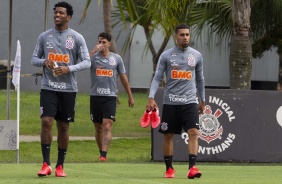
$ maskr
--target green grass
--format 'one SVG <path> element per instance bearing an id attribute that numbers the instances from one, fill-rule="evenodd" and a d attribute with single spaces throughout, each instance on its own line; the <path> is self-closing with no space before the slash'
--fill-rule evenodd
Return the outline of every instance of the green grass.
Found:
<path id="1" fill-rule="evenodd" d="M 120 93 L 119 96 L 120 105 L 117 106 L 116 120 L 113 126 L 113 136 L 118 137 L 139 137 L 150 136 L 150 129 L 145 129 L 141 128 L 139 124 L 139 120 L 143 114 L 147 101 L 147 94 L 143 93 L 134 93 L 135 105 L 133 108 L 129 108 L 127 102 L 127 97 L 126 93 Z M 39 135 L 40 133 L 41 124 L 39 106 L 39 92 L 22 92 L 20 98 L 20 135 Z M 90 119 L 89 108 L 89 98 L 90 98 L 88 94 L 78 93 L 77 98 L 75 121 L 75 123 L 71 123 L 70 128 L 70 136 L 94 136 L 94 126 Z M 0 119 L 5 121 L 6 117 L 6 97 L 7 99 L 6 91 L 0 91 Z M 16 120 L 16 91 L 11 91 L 10 98 L 10 119 Z M 53 134 L 56 135 L 57 134 L 56 127 L 57 126 L 53 126 Z"/>
<path id="2" fill-rule="evenodd" d="M 203 174 L 200 179 L 188 180 L 186 176 L 187 172 L 187 166 L 184 164 L 174 164 L 174 168 L 176 169 L 176 177 L 172 179 L 163 178 L 164 168 L 165 168 L 163 163 L 114 163 L 98 163 L 76 164 L 65 164 L 65 172 L 69 175 L 65 178 L 56 178 L 53 173 L 49 177 L 39 178 L 36 174 L 41 166 L 41 164 L 0 164 L 0 183 L 20 183 L 25 184 L 36 183 L 55 184 L 59 183 L 78 184 L 92 183 L 113 184 L 142 184 L 146 183 L 153 184 L 163 184 L 167 183 L 180 184 L 186 183 L 213 184 L 277 184 L 281 183 L 281 178 L 282 166 L 263 166 L 245 165 L 241 166 L 237 165 L 211 164 L 212 165 L 204 164 L 198 164 Z"/>
<path id="3" fill-rule="evenodd" d="M 69 176 L 65 178 L 55 178 L 54 173 L 50 176 L 45 178 L 39 178 L 36 174 L 41 166 L 42 160 L 40 142 L 20 142 L 20 163 L 16 165 L 16 151 L 6 151 L 0 150 L 0 183 L 21 183 L 25 184 L 36 183 L 66 183 L 70 184 L 91 183 L 116 184 L 142 184 L 146 183 L 155 184 L 172 183 L 176 184 L 189 183 L 227 184 L 276 184 L 281 183 L 281 176 L 282 168 L 281 164 L 273 164 L 221 163 L 216 163 L 198 162 L 197 165 L 203 173 L 202 178 L 187 181 L 187 162 L 174 162 L 173 165 L 176 170 L 176 178 L 172 179 L 167 179 L 163 178 L 165 167 L 164 162 L 151 162 L 151 146 L 150 129 L 142 129 L 139 124 L 139 119 L 143 114 L 147 100 L 147 95 L 144 93 L 134 93 L 135 107 L 131 110 L 127 105 L 127 98 L 125 94 L 120 94 L 119 99 L 121 103 L 117 109 L 117 120 L 114 124 L 113 131 L 113 137 L 126 137 L 128 138 L 113 139 L 107 156 L 108 160 L 105 164 L 98 161 L 99 153 L 95 141 L 70 141 L 65 163 L 65 171 Z M 21 95 L 21 102 L 20 135 L 35 135 L 39 136 L 40 129 L 39 106 L 39 93 L 23 92 Z M 89 117 L 89 95 L 79 93 L 77 100 L 76 122 L 72 124 L 70 128 L 70 134 L 78 136 L 93 136 L 94 128 Z M 6 119 L 6 91 L 0 91 L 0 119 Z M 16 119 L 16 92 L 11 91 L 11 112 L 10 119 Z M 57 142 L 53 141 L 51 149 L 51 159 L 53 170 L 57 157 Z M 56 130 L 54 129 L 54 135 L 56 135 Z"/>
<path id="4" fill-rule="evenodd" d="M 151 140 L 148 136 L 144 138 L 129 138 L 113 139 L 108 153 L 107 158 L 112 162 L 150 162 L 151 158 Z M 96 145 L 96 142 L 91 140 L 87 141 L 70 141 L 65 163 L 86 163 L 97 162 L 99 157 L 99 151 Z M 39 142 L 20 142 L 20 152 L 19 150 L 20 163 L 42 163 L 41 147 Z M 16 163 L 16 151 L 6 151 L 2 150 L 0 153 L 0 163 Z M 56 162 L 57 158 L 57 142 L 53 141 L 51 149 L 51 162 Z"/>

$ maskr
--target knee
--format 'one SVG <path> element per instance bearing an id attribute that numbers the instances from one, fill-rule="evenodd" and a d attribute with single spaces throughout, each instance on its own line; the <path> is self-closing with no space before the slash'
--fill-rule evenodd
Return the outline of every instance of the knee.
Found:
<path id="1" fill-rule="evenodd" d="M 112 127 L 112 121 L 108 120 L 104 121 L 103 120 L 102 129 L 105 131 L 111 131 Z"/>
<path id="2" fill-rule="evenodd" d="M 94 123 L 95 127 L 96 134 L 97 133 L 103 132 L 102 131 L 102 125 L 99 123 Z"/>
<path id="3" fill-rule="evenodd" d="M 174 134 L 164 134 L 164 139 L 167 143 L 168 142 L 172 141 Z"/>
<path id="4" fill-rule="evenodd" d="M 189 128 L 188 133 L 189 139 L 196 138 L 198 138 L 198 129 L 194 128 L 190 129 Z"/>
<path id="5" fill-rule="evenodd" d="M 51 130 L 52 128 L 53 120 L 54 122 L 53 118 L 49 117 L 43 117 L 42 120 L 42 129 L 48 131 L 46 130 Z"/>
<path id="6" fill-rule="evenodd" d="M 64 133 L 68 132 L 69 128 L 69 123 L 63 122 L 57 122 L 57 125 L 58 133 Z"/>

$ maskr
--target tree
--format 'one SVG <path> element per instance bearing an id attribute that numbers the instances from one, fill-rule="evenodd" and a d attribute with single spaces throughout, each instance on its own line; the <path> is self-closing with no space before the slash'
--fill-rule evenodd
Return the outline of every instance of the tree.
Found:
<path id="1" fill-rule="evenodd" d="M 145 56 L 148 50 L 152 53 L 153 71 L 152 77 L 153 76 L 160 56 L 163 51 L 167 45 L 169 40 L 174 32 L 176 25 L 180 23 L 188 23 L 188 13 L 191 5 L 197 1 L 193 0 L 164 0 L 160 1 L 152 0 L 117 0 L 118 5 L 116 10 L 113 14 L 114 20 L 114 26 L 124 24 L 126 29 L 126 25 L 130 23 L 130 30 L 122 50 L 124 54 L 130 44 L 137 26 L 141 26 L 143 28 L 147 42 L 143 53 Z M 163 35 L 163 40 L 160 40 L 161 44 L 160 48 L 157 50 L 152 40 L 152 37 L 156 31 L 161 31 Z M 163 86 L 164 84 L 164 80 L 160 85 Z M 119 30 L 123 32 L 123 29 Z"/>
<path id="2" fill-rule="evenodd" d="M 249 65 L 250 51 L 248 38 L 244 37 L 247 45 L 242 45 L 248 50 L 238 49 L 236 55 L 236 48 L 240 48 L 242 43 L 237 43 L 244 40 L 236 40 L 240 34 L 248 34 L 253 44 L 251 52 L 255 52 L 254 56 L 258 57 L 264 52 L 277 45 L 277 43 L 271 41 L 276 39 L 268 39 L 268 48 L 263 45 L 266 44 L 258 40 L 267 40 L 269 34 L 274 32 L 274 30 L 278 31 L 282 24 L 282 0 L 252 0 L 248 1 L 238 0 L 209 0 L 198 4 L 198 6 L 192 10 L 192 17 L 196 16 L 201 18 L 196 28 L 199 33 L 204 25 L 210 26 L 209 33 L 215 33 L 220 37 L 226 36 L 232 38 L 229 63 L 230 65 L 230 88 L 237 89 L 250 89 L 251 66 Z M 279 72 L 279 84 L 282 84 L 282 72 Z M 248 54 L 244 53 L 246 61 L 240 60 L 245 50 Z M 258 50 L 257 47 L 261 48 L 259 53 L 257 56 L 256 54 Z M 244 27 L 241 31 L 240 25 Z M 242 12 L 243 8 L 247 8 Z M 250 12 L 250 20 L 248 18 Z M 241 6 L 242 9 L 237 9 Z M 234 58 L 238 57 L 235 61 Z M 278 49 L 279 52 L 282 49 Z M 280 69 L 282 70 L 280 63 Z M 232 4 L 233 2 L 237 4 Z"/>
<path id="3" fill-rule="evenodd" d="M 233 0 L 232 14 L 233 26 L 232 38 L 231 43 L 229 63 L 230 81 L 230 89 L 251 89 L 251 82 L 252 60 L 252 51 L 250 33 L 250 19 L 251 13 L 250 0 Z"/>
<path id="4" fill-rule="evenodd" d="M 252 50 L 251 46 L 252 42 L 260 39 L 267 35 L 269 31 L 273 31 L 273 26 L 281 25 L 282 17 L 282 1 L 280 0 L 193 0 L 164 0 L 160 1 L 150 0 L 117 0 L 117 8 L 113 13 L 114 27 L 124 22 L 125 28 L 127 23 L 131 24 L 128 36 L 123 47 L 122 52 L 126 50 L 130 44 L 135 30 L 138 25 L 142 26 L 147 40 L 147 45 L 146 49 L 150 50 L 153 56 L 153 71 L 155 71 L 159 56 L 163 51 L 173 33 L 174 26 L 180 23 L 186 23 L 196 28 L 196 33 L 200 34 L 205 26 L 209 27 L 210 33 L 216 33 L 219 38 L 224 36 L 231 39 L 230 60 L 229 58 L 230 69 L 230 88 L 235 89 L 251 89 L 252 54 Z M 155 31 L 163 31 L 164 38 L 160 49 L 156 50 L 152 41 L 152 36 Z M 259 26 L 263 25 L 263 29 L 259 28 L 254 29 L 255 25 Z M 256 13 L 252 13 L 251 9 L 253 6 Z M 281 73 L 281 81 L 282 79 L 282 71 Z M 261 18 L 264 16 L 268 18 Z"/>
<path id="5" fill-rule="evenodd" d="M 252 24 L 252 30 L 260 30 L 254 32 L 253 36 L 255 41 L 252 46 L 253 54 L 253 58 L 258 58 L 262 57 L 263 53 L 268 50 L 270 50 L 275 47 L 277 48 L 277 52 L 279 56 L 279 66 L 278 79 L 277 90 L 282 90 L 282 13 L 281 9 L 282 5 L 282 0 L 270 0 L 266 2 L 264 1 L 257 1 L 253 4 L 251 20 Z"/>
<path id="6" fill-rule="evenodd" d="M 110 49 L 112 52 L 117 53 L 117 49 L 116 42 L 114 38 L 114 36 L 112 26 L 111 12 L 112 2 L 111 0 L 103 0 L 103 16 L 104 28 L 105 32 L 106 32 L 112 35 L 112 39 L 111 44 L 112 42 Z M 84 9 L 82 17 L 80 21 L 82 24 L 86 17 L 89 5 L 91 4 L 91 0 L 87 0 L 86 5 Z M 98 1 L 98 5 L 100 4 L 100 0 Z"/>

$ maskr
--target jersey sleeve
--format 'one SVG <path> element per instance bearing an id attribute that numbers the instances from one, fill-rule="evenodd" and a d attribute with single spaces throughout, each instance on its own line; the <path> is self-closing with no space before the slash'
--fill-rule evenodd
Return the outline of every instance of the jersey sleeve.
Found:
<path id="1" fill-rule="evenodd" d="M 122 60 L 121 56 L 118 56 L 117 59 L 118 60 L 117 67 L 117 71 L 119 75 L 126 73 L 126 72 L 123 60 Z"/>
<path id="2" fill-rule="evenodd" d="M 69 68 L 70 72 L 74 72 L 82 70 L 89 68 L 90 68 L 91 64 L 90 58 L 87 46 L 85 40 L 82 35 L 80 35 L 76 38 L 78 38 L 78 58 L 82 61 L 74 65 L 69 66 Z"/>
<path id="3" fill-rule="evenodd" d="M 44 57 L 44 43 L 43 34 L 40 34 L 40 35 L 37 40 L 35 48 L 33 52 L 33 54 L 31 60 L 31 64 L 34 66 L 40 67 L 44 66 L 44 60 L 46 60 L 42 57 Z"/>
<path id="4" fill-rule="evenodd" d="M 162 80 L 164 72 L 166 68 L 165 58 L 161 55 L 158 62 L 156 69 L 155 74 L 152 81 L 150 89 L 149 98 L 154 98 L 155 95 L 159 87 L 160 81 Z"/>
<path id="5" fill-rule="evenodd" d="M 195 73 L 196 71 L 196 81 L 197 89 L 199 93 L 199 95 L 201 99 L 201 101 L 205 101 L 205 83 L 203 71 L 203 58 L 201 54 L 199 56 L 199 61 L 196 66 Z"/>

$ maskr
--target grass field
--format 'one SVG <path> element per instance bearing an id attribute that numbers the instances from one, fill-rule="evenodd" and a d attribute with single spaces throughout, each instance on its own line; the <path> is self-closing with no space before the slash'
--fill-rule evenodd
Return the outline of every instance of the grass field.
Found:
<path id="1" fill-rule="evenodd" d="M 217 163 L 198 162 L 197 165 L 203 173 L 202 178 L 187 181 L 187 163 L 183 162 L 173 163 L 176 170 L 176 178 L 170 179 L 163 178 L 165 167 L 164 163 L 151 161 L 151 144 L 150 129 L 141 128 L 139 124 L 139 120 L 143 113 L 147 101 L 147 94 L 143 93 L 134 93 L 135 107 L 131 110 L 127 105 L 127 98 L 125 94 L 120 94 L 119 99 L 121 103 L 117 108 L 117 120 L 113 127 L 113 136 L 122 138 L 113 140 L 107 156 L 108 160 L 105 164 L 98 161 L 99 153 L 95 141 L 70 141 L 65 163 L 65 171 L 69 176 L 65 178 L 56 178 L 53 173 L 50 177 L 39 178 L 36 174 L 41 167 L 42 162 L 40 142 L 20 142 L 20 163 L 16 165 L 16 151 L 6 151 L 0 150 L 0 184 L 5 183 L 16 183 L 31 184 L 35 183 L 44 184 L 60 183 L 77 184 L 83 183 L 114 184 L 157 184 L 170 183 L 177 184 L 190 183 L 213 184 L 276 184 L 281 183 L 282 177 L 282 168 L 281 164 L 277 164 Z M 21 95 L 21 102 L 20 135 L 34 135 L 39 136 L 40 129 L 39 108 L 39 93 L 23 92 Z M 89 117 L 89 98 L 88 94 L 78 94 L 77 103 L 76 122 L 70 125 L 70 136 L 94 136 L 94 129 Z M 0 91 L 0 119 L 6 119 L 6 91 Z M 16 119 L 16 94 L 13 90 L 11 93 L 11 119 Z M 53 140 L 51 151 L 51 159 L 53 170 L 57 157 L 57 143 Z M 52 131 L 56 136 L 56 129 Z"/>
<path id="2" fill-rule="evenodd" d="M 281 177 L 282 167 L 278 166 L 239 165 L 213 164 L 198 164 L 203 174 L 200 179 L 188 180 L 186 176 L 187 174 L 187 166 L 184 164 L 174 164 L 174 168 L 176 169 L 176 177 L 171 179 L 163 178 L 164 168 L 164 164 L 160 163 L 95 163 L 73 164 L 65 164 L 65 172 L 69 175 L 65 178 L 56 178 L 53 172 L 49 177 L 39 178 L 36 174 L 41 165 L 32 163 L 34 164 L 0 164 L 0 183 L 11 183 L 34 184 L 40 183 L 49 184 L 65 183 L 72 184 L 84 184 L 88 183 L 107 184 L 142 184 L 146 183 L 151 184 L 162 184 L 166 183 L 181 184 L 185 183 L 218 184 L 277 184 L 281 183 Z"/>
<path id="3" fill-rule="evenodd" d="M 150 136 L 150 129 L 142 129 L 139 124 L 139 120 L 143 114 L 147 101 L 147 93 L 134 93 L 135 104 L 133 108 L 128 107 L 127 99 L 127 95 L 124 93 L 119 93 L 119 99 L 120 103 L 117 107 L 116 120 L 113 127 L 113 136 L 118 137 L 139 137 Z M 39 135 L 41 126 L 39 104 L 39 92 L 22 92 L 20 98 L 20 135 Z M 70 124 L 70 136 L 94 136 L 94 128 L 93 124 L 90 119 L 89 100 L 89 94 L 79 93 L 77 95 L 76 107 L 75 122 Z M 0 93 L 0 119 L 2 120 L 6 119 L 6 91 L 1 90 Z M 16 120 L 16 92 L 11 90 L 10 99 L 10 119 Z M 57 126 L 53 126 L 53 134 L 56 135 L 57 134 L 56 127 Z"/>

